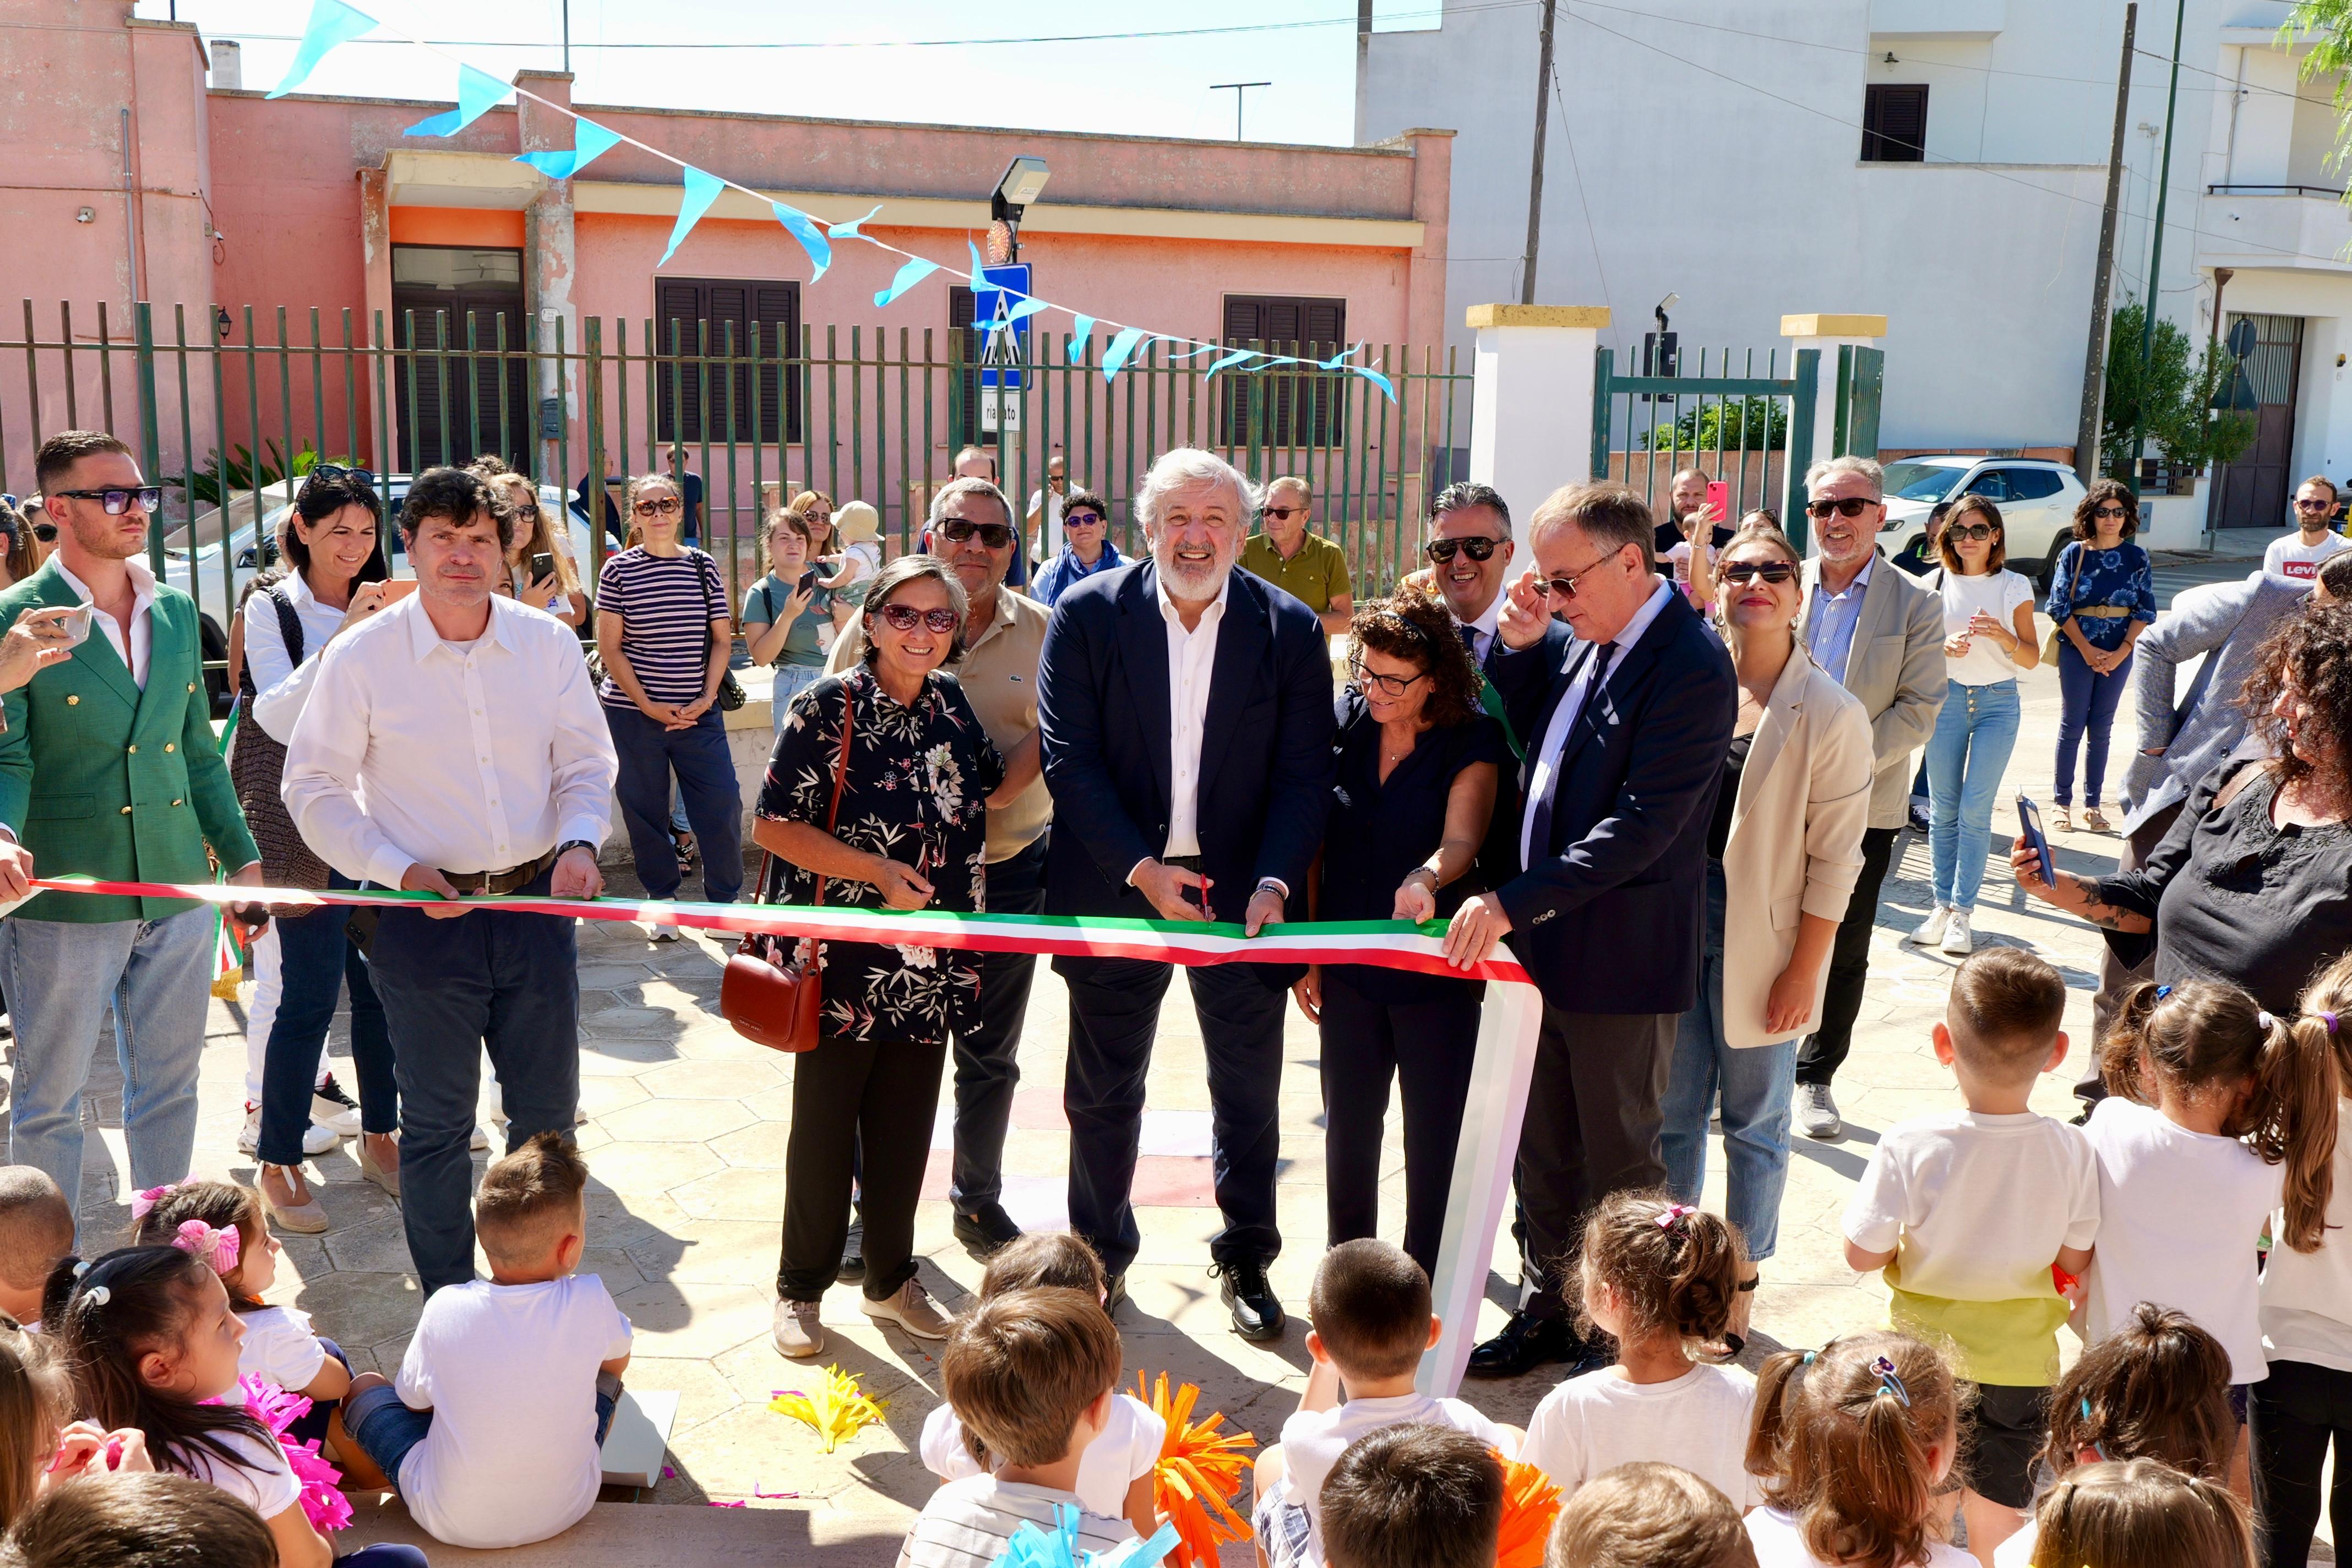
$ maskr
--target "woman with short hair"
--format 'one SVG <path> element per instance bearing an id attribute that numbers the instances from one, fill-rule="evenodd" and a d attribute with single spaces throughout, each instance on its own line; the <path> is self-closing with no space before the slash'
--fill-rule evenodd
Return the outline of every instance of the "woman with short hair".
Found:
<path id="1" fill-rule="evenodd" d="M 2070 831 L 2078 751 L 2085 754 L 2084 826 L 2093 832 L 2109 832 L 2109 823 L 2099 807 L 2115 712 L 2129 682 L 2134 643 L 2157 616 L 2152 563 L 2145 549 L 2130 542 L 2137 530 L 2136 502 L 2124 484 L 2103 479 L 2090 485 L 2074 513 L 2071 537 L 2052 574 L 2048 613 L 2057 626 L 2062 711 L 2057 740 L 2051 826 Z"/>

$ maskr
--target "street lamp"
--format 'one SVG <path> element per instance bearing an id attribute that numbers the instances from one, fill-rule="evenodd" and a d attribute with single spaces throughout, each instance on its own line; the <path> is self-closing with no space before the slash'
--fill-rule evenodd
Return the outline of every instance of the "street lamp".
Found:
<path id="1" fill-rule="evenodd" d="M 1013 158 L 992 195 L 992 221 L 989 232 L 989 265 L 1005 265 L 1018 260 L 1018 230 L 1026 205 L 1039 199 L 1050 175 L 1043 159 L 1025 155 Z"/>

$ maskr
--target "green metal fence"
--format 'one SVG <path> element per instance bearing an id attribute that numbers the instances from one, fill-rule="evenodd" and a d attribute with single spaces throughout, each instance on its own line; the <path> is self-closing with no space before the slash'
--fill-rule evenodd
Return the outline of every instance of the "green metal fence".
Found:
<path id="1" fill-rule="evenodd" d="M 1733 520 L 1757 507 L 1772 509 L 1801 549 L 1805 540 L 1801 476 L 1811 458 L 1820 355 L 1817 350 L 1796 350 L 1789 375 L 1782 375 L 1780 350 L 1765 350 L 1759 375 L 1757 350 L 1698 350 L 1696 375 L 1618 375 L 1612 349 L 1597 349 L 1591 472 L 1596 479 L 1615 479 L 1634 488 L 1664 516 L 1670 477 L 1684 468 L 1697 467 L 1729 486 Z"/>

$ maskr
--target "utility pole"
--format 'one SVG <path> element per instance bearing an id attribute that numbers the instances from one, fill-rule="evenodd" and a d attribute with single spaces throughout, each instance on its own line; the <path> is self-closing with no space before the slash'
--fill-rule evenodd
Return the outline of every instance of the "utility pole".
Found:
<path id="1" fill-rule="evenodd" d="M 2124 163 L 2130 82 L 2134 64 L 2137 0 L 2126 7 L 2110 160 L 2095 267 L 2083 393 L 2078 425 L 2075 466 L 2078 473 L 2096 479 L 2102 469 L 2100 437 L 2103 427 L 2104 372 L 2109 329 L 2111 286 Z"/>
<path id="2" fill-rule="evenodd" d="M 2186 0 L 2178 0 L 2162 150 L 2159 164 L 2150 258 L 2145 290 L 2144 326 L 2140 357 L 2140 396 L 2135 418 L 2128 483 L 2136 501 L 2139 496 L 2140 461 L 2145 437 L 2148 384 L 2152 361 L 2153 341 L 2160 294 L 2160 274 L 2166 204 L 2179 71 L 2179 58 Z"/>
<path id="3" fill-rule="evenodd" d="M 1552 74 L 1556 0 L 1543 0 L 1539 36 L 1538 95 L 1536 99 L 1528 231 L 1524 258 L 1521 303 L 1535 303 L 1549 88 Z"/>
<path id="4" fill-rule="evenodd" d="M 567 74 L 571 73 L 570 47 L 569 10 L 570 0 L 562 0 L 562 69 Z"/>

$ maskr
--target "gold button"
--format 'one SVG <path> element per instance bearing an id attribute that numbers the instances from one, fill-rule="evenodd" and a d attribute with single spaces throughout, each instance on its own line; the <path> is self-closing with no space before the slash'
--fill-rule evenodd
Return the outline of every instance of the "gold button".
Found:
<path id="1" fill-rule="evenodd" d="M 166 752 L 169 753 L 175 752 L 175 743 L 167 742 L 165 749 Z"/>
<path id="2" fill-rule="evenodd" d="M 182 805 L 183 802 L 179 799 L 174 799 L 170 803 L 172 806 L 176 807 Z"/>
<path id="3" fill-rule="evenodd" d="M 121 809 L 121 814 L 126 815 L 130 815 L 132 809 L 130 805 L 126 805 Z"/>
<path id="4" fill-rule="evenodd" d="M 135 754 L 138 749 L 136 743 L 131 743 L 126 747 L 127 753 Z"/>
<path id="5" fill-rule="evenodd" d="M 68 695 L 66 700 L 68 705 L 78 705 L 79 701 L 79 695 Z"/>
<path id="6" fill-rule="evenodd" d="M 193 682 L 188 684 L 187 690 L 191 693 L 196 692 L 197 688 L 197 684 Z"/>

